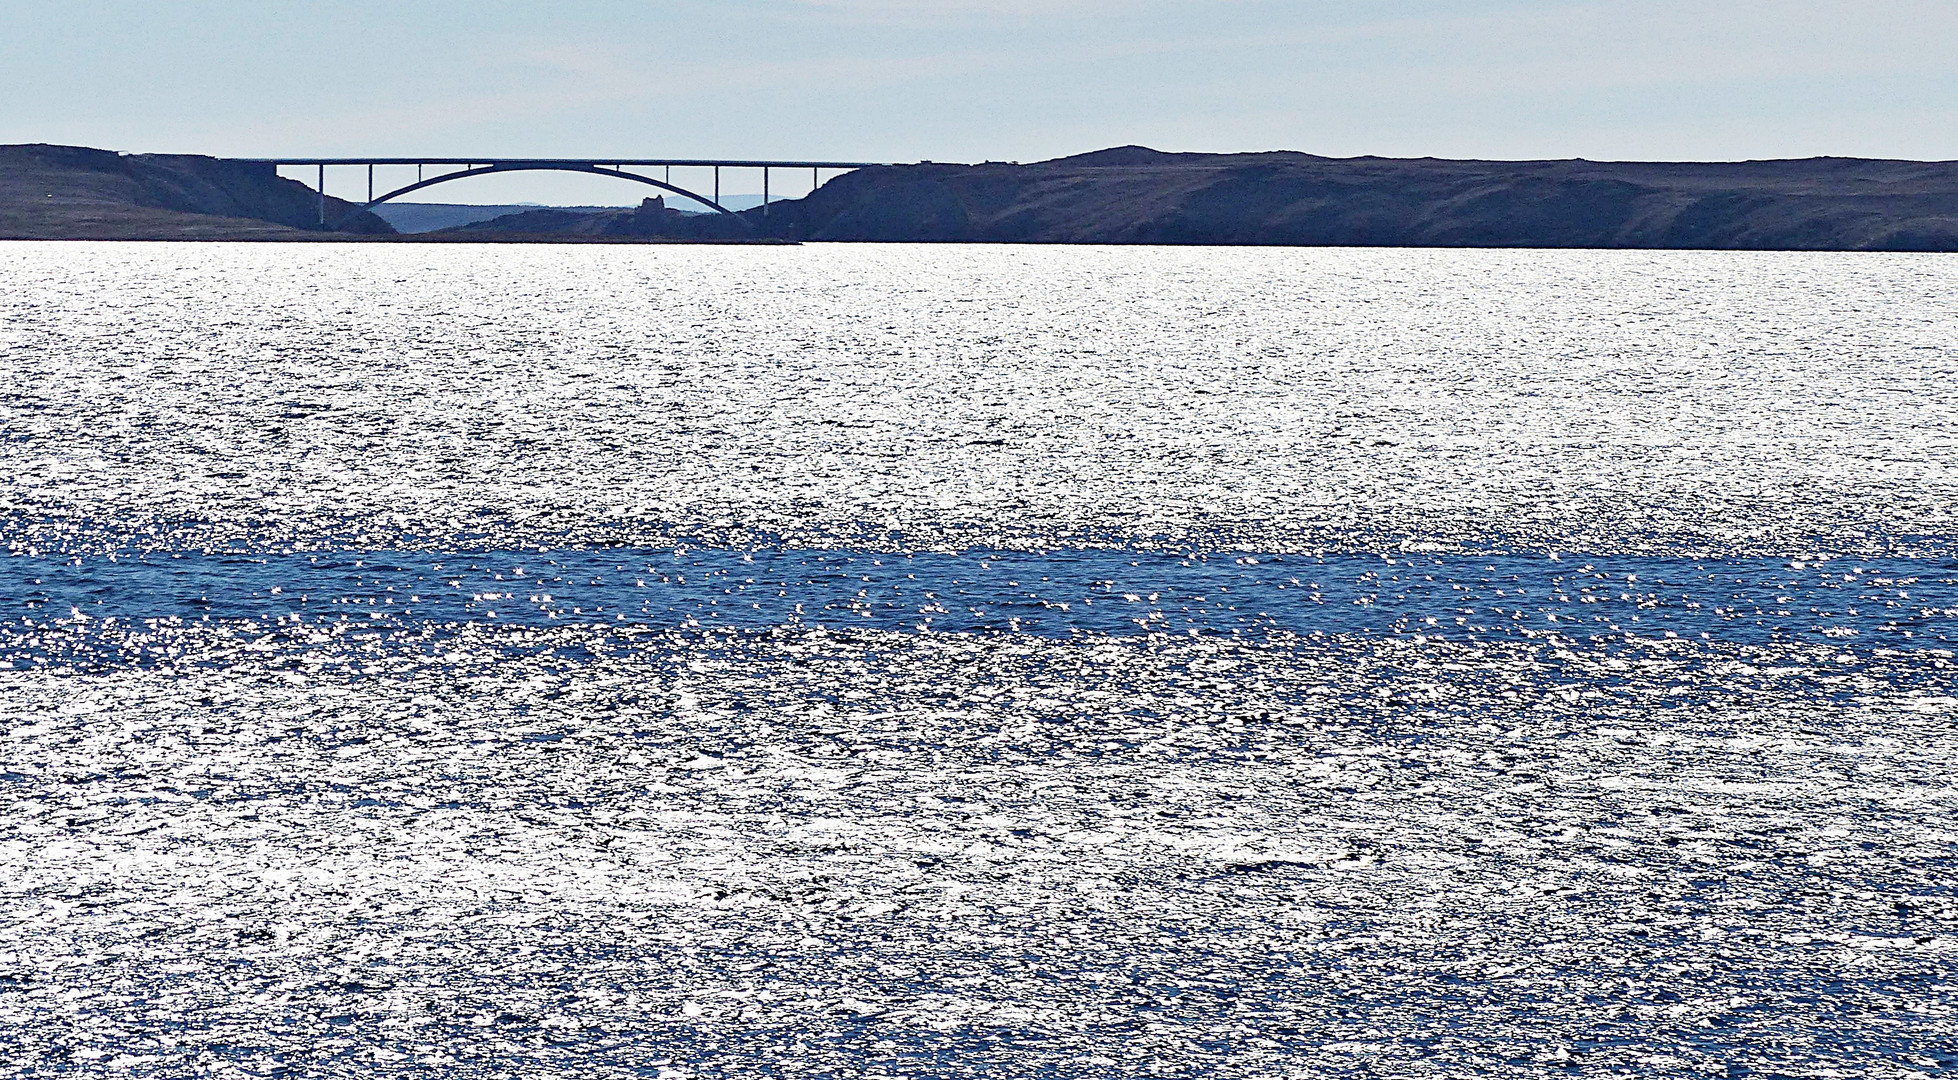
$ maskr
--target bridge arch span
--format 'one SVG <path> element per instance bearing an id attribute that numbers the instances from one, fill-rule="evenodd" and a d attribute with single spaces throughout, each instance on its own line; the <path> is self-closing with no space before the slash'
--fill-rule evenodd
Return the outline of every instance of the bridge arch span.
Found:
<path id="1" fill-rule="evenodd" d="M 410 193 L 448 182 L 492 174 L 531 171 L 549 171 L 572 172 L 624 179 L 655 187 L 709 207 L 718 213 L 732 217 L 739 217 L 712 198 L 645 175 L 627 172 L 620 168 L 609 168 L 596 163 L 539 162 L 499 162 L 425 178 L 373 198 L 357 208 L 364 211 Z M 344 215 L 328 227 L 335 228 L 350 215 Z"/>

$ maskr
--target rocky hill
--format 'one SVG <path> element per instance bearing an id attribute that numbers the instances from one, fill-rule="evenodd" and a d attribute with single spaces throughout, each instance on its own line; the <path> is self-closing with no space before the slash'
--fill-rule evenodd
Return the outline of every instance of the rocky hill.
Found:
<path id="1" fill-rule="evenodd" d="M 1099 243 L 1858 250 L 1958 250 L 1958 164 L 1830 158 L 1736 163 L 1604 163 L 1578 160 L 1515 162 L 1367 158 L 1335 159 L 1291 152 L 1231 155 L 1177 154 L 1127 147 L 1029 165 L 921 165 L 864 169 L 836 178 L 809 197 L 742 214 L 759 232 L 797 239 Z"/>
<path id="2" fill-rule="evenodd" d="M 536 204 L 452 204 L 404 201 L 383 202 L 372 211 L 401 234 L 414 234 L 466 227 L 498 218 L 540 209 L 552 209 L 578 213 L 606 213 L 620 208 L 609 206 L 543 207 Z"/>
<path id="3" fill-rule="evenodd" d="M 729 215 L 680 213 L 654 198 L 636 208 L 592 212 L 542 208 L 423 236 L 441 240 L 785 240 L 1135 244 L 1313 245 L 1958 251 L 1958 164 L 1836 158 L 1730 163 L 1517 162 L 1325 157 L 1287 152 L 1229 155 L 1175 154 L 1125 147 L 1046 162 L 877 166 L 838 176 L 808 197 Z M 70 147 L 0 146 L 0 236 L 247 239 L 393 238 L 386 221 L 354 212 L 338 235 L 318 232 L 314 192 L 265 166 L 205 157 L 128 155 Z M 353 209 L 332 199 L 335 219 Z"/>
<path id="4" fill-rule="evenodd" d="M 778 239 L 762 227 L 769 223 L 758 211 L 752 221 L 744 215 L 687 213 L 668 207 L 662 197 L 653 197 L 632 208 L 610 209 L 538 208 L 443 230 L 432 235 L 445 239 L 478 238 L 491 241 L 515 238 L 550 240 L 560 238 L 621 241 L 651 239 L 707 241 L 745 241 Z"/>
<path id="5" fill-rule="evenodd" d="M 87 148 L 33 144 L 0 146 L 0 239 L 63 239 L 288 240 L 391 234 L 393 229 L 373 214 L 355 211 L 334 235 L 318 230 L 317 195 L 303 184 L 280 178 L 272 166 L 195 155 L 127 155 Z M 329 217 L 336 218 L 355 210 L 350 203 L 328 199 Z"/>

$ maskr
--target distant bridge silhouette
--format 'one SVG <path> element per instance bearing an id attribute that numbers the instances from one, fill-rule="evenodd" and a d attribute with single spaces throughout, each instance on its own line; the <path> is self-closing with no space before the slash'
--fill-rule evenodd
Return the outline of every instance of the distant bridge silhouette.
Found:
<path id="1" fill-rule="evenodd" d="M 771 169 L 810 169 L 813 189 L 819 187 L 822 170 L 845 171 L 882 164 L 866 162 L 682 159 L 396 158 L 370 158 L 276 158 L 244 160 L 281 167 L 317 167 L 318 217 L 321 228 L 335 227 L 353 215 L 412 192 L 448 182 L 485 175 L 534 171 L 572 172 L 618 178 L 652 186 L 706 206 L 730 217 L 734 213 L 721 203 L 720 185 L 722 168 L 761 169 L 763 185 L 762 214 L 767 215 Z M 327 166 L 365 166 L 367 171 L 367 202 L 329 223 L 325 183 Z M 673 167 L 712 167 L 714 179 L 712 195 L 698 193 L 671 183 Z M 416 166 L 417 181 L 377 195 L 375 189 L 376 166 Z M 626 169 L 665 168 L 663 179 Z M 452 170 L 428 176 L 425 171 L 431 167 Z"/>

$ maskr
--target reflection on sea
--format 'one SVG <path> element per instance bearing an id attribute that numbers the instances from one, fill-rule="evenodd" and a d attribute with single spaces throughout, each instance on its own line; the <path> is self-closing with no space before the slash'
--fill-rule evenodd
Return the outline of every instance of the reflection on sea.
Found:
<path id="1" fill-rule="evenodd" d="M 759 1076 L 1904 1075 L 1952 1067 L 1957 966 L 1958 414 L 1950 409 L 1958 264 L 1939 258 L 1776 254 L 949 248 L 661 249 L 0 244 L 0 908 L 0 1060 L 45 1070 L 130 1075 Z"/>

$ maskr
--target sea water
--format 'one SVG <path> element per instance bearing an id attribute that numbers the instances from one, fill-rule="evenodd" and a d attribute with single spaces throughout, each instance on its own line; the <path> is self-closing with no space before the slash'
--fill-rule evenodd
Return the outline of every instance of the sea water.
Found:
<path id="1" fill-rule="evenodd" d="M 1952 1068 L 1958 987 L 1958 667 L 1958 258 L 1892 255 L 872 246 L 764 248 L 0 243 L 0 930 L 0 1056 L 17 1075 L 1459 1075 L 1463 1072 L 1899 1076 Z"/>

